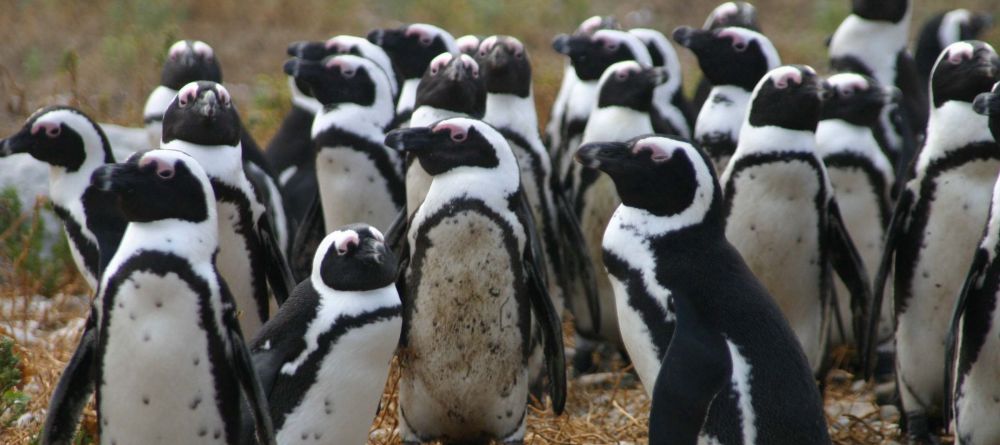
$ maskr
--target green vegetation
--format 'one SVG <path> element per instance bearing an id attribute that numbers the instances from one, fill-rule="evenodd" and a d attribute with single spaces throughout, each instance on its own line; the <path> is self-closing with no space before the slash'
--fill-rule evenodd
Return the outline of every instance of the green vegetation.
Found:
<path id="1" fill-rule="evenodd" d="M 46 240 L 45 220 L 41 216 L 43 212 L 54 215 L 49 204 L 37 205 L 27 213 L 23 212 L 16 191 L 12 187 L 0 191 L 0 281 L 13 285 L 18 290 L 50 296 L 64 283 L 67 276 L 66 271 L 75 272 L 75 266 L 65 237 L 59 236 L 57 240 Z"/>
<path id="2" fill-rule="evenodd" d="M 27 410 L 30 397 L 16 388 L 22 384 L 22 374 L 19 368 L 20 360 L 14 352 L 14 340 L 8 337 L 0 336 L 0 427 L 7 428 L 11 427 L 15 421 L 23 415 Z"/>

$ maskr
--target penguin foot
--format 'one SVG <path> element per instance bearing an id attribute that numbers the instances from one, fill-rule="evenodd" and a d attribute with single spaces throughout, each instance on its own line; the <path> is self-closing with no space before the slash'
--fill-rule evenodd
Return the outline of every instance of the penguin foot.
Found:
<path id="1" fill-rule="evenodd" d="M 940 445 L 939 439 L 930 432 L 928 417 L 924 412 L 910 412 L 906 414 L 907 420 L 907 443 L 911 445 Z"/>

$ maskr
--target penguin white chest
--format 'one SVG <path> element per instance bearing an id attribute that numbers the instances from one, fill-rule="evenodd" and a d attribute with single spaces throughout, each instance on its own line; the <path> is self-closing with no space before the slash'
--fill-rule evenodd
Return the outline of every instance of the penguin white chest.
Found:
<path id="1" fill-rule="evenodd" d="M 996 421 L 1000 408 L 1000 354 L 1000 333 L 997 329 L 1000 324 L 1000 310 L 994 308 L 991 317 L 991 322 L 975 362 L 972 363 L 959 388 L 954 403 L 956 409 L 955 436 L 963 439 L 957 443 L 981 444 L 996 443 L 1000 440 L 1000 425 Z M 960 343 L 962 343 L 961 334 L 963 327 L 959 327 Z"/>
<path id="2" fill-rule="evenodd" d="M 324 147 L 317 156 L 316 169 L 326 229 L 330 232 L 344 225 L 363 221 L 385 231 L 392 222 L 398 210 L 392 199 L 388 183 L 371 158 L 366 154 L 348 147 Z"/>
<path id="3" fill-rule="evenodd" d="M 252 231 L 253 222 L 242 220 L 239 207 L 236 203 L 217 201 L 219 232 L 219 250 L 216 262 L 220 274 L 228 286 L 230 290 L 239 312 L 239 321 L 244 335 L 251 338 L 263 323 L 258 315 L 253 278 L 252 262 L 250 258 L 252 254 L 245 238 L 239 231 L 245 226 L 250 226 L 248 230 Z"/>
<path id="4" fill-rule="evenodd" d="M 477 436 L 485 432 L 495 437 L 506 437 L 522 424 L 527 394 L 526 352 L 523 343 L 529 331 L 522 328 L 530 311 L 520 297 L 524 284 L 518 281 L 520 277 L 523 234 L 511 241 L 504 227 L 484 214 L 468 210 L 446 217 L 415 240 L 411 237 L 412 254 L 407 284 L 414 305 L 406 334 L 408 343 L 399 351 L 402 373 L 399 396 L 401 413 L 409 427 L 421 436 L 461 438 Z"/>
<path id="5" fill-rule="evenodd" d="M 104 353 L 100 411 L 102 444 L 118 443 L 169 444 L 179 443 L 202 444 L 225 443 L 225 424 L 218 409 L 212 363 L 209 359 L 206 332 L 201 324 L 199 297 L 186 282 L 172 272 L 162 276 L 146 272 L 137 272 L 121 283 L 110 311 L 106 346 Z"/>

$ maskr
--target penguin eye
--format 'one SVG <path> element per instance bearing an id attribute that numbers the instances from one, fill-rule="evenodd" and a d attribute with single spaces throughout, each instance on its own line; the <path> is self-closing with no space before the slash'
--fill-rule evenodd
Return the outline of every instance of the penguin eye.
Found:
<path id="1" fill-rule="evenodd" d="M 170 169 L 165 169 L 161 170 L 158 170 L 157 173 L 158 176 L 163 179 L 169 179 L 173 177 L 174 175 L 174 170 Z"/>
<path id="2" fill-rule="evenodd" d="M 46 129 L 46 135 L 50 138 L 57 138 L 61 133 L 61 126 L 53 126 Z"/>
<path id="3" fill-rule="evenodd" d="M 185 108 L 189 105 L 189 101 L 186 95 L 183 95 L 178 98 L 178 104 L 180 108 Z"/>
<path id="4" fill-rule="evenodd" d="M 432 76 L 437 75 L 437 74 L 439 70 L 437 66 L 432 66 L 430 69 L 430 73 Z"/>
<path id="5" fill-rule="evenodd" d="M 516 59 L 521 59 L 525 56 L 524 55 L 522 51 L 518 51 L 517 53 L 516 51 L 514 55 Z"/>
<path id="6" fill-rule="evenodd" d="M 846 98 L 847 97 L 852 97 L 854 94 L 854 89 L 852 88 L 847 88 L 839 92 L 842 94 L 840 95 Z"/>
<path id="7" fill-rule="evenodd" d="M 342 76 L 349 79 L 354 77 L 356 73 L 357 72 L 353 69 L 348 68 L 341 71 Z"/>
<path id="8" fill-rule="evenodd" d="M 424 36 L 420 37 L 419 42 L 422 46 L 429 46 L 432 42 L 432 38 L 428 36 Z"/>
<path id="9" fill-rule="evenodd" d="M 485 48 L 480 50 L 479 51 L 478 53 L 480 57 L 485 57 L 487 54 L 487 52 Z"/>
<path id="10" fill-rule="evenodd" d="M 733 49 L 738 52 L 744 52 L 748 47 L 747 43 L 742 41 L 740 42 L 734 42 L 732 45 Z"/>
<path id="11" fill-rule="evenodd" d="M 459 143 L 464 142 L 467 138 L 467 137 L 466 133 L 462 132 L 452 132 L 450 138 L 454 141 Z"/>
<path id="12" fill-rule="evenodd" d="M 617 51 L 620 45 L 616 42 L 606 42 L 604 46 L 604 47 L 607 51 L 612 52 Z"/>
<path id="13" fill-rule="evenodd" d="M 629 72 L 627 71 L 619 71 L 615 73 L 615 75 L 616 79 L 620 81 L 625 81 L 629 76 Z"/>
<path id="14" fill-rule="evenodd" d="M 479 71 L 478 67 L 473 67 L 471 71 L 472 77 L 474 78 L 478 78 L 479 76 Z"/>

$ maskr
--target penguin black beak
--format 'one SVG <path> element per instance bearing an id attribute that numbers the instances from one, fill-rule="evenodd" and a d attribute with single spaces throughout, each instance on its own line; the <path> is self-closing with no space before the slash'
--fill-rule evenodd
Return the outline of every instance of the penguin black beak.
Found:
<path id="1" fill-rule="evenodd" d="M 370 31 L 366 37 L 368 41 L 378 46 L 382 46 L 385 33 L 382 29 L 377 29 Z"/>
<path id="2" fill-rule="evenodd" d="M 455 58 L 448 65 L 443 73 L 446 78 L 455 82 L 459 82 L 466 79 L 468 75 L 466 71 L 464 63 L 459 58 Z"/>
<path id="3" fill-rule="evenodd" d="M 4 157 L 16 154 L 29 152 L 34 145 L 33 139 L 28 128 L 26 127 L 9 137 L 0 141 L 0 157 Z"/>
<path id="4" fill-rule="evenodd" d="M 661 67 L 655 67 L 653 68 L 643 69 L 642 76 L 649 81 L 652 85 L 657 86 L 661 85 L 667 82 L 669 78 L 668 73 L 665 68 Z"/>
<path id="5" fill-rule="evenodd" d="M 318 61 L 324 58 L 328 53 L 324 42 L 310 41 L 298 41 L 289 45 L 287 49 L 287 54 L 290 56 L 308 60 Z"/>
<path id="6" fill-rule="evenodd" d="M 283 68 L 285 73 L 293 77 L 297 80 L 306 81 L 318 78 L 326 71 L 321 62 L 317 60 L 313 60 L 297 58 L 287 60 Z"/>
<path id="7" fill-rule="evenodd" d="M 362 246 L 357 255 L 362 259 L 369 260 L 377 264 L 383 264 L 388 257 L 387 252 L 388 250 L 384 243 L 379 242 L 373 238 L 369 238 L 364 241 Z"/>
<path id="8" fill-rule="evenodd" d="M 582 145 L 578 150 L 575 156 L 575 160 L 587 168 L 594 169 L 598 169 L 607 172 L 625 161 L 630 152 L 628 143 L 622 142 L 596 142 Z"/>
<path id="9" fill-rule="evenodd" d="M 828 101 L 834 98 L 836 94 L 836 90 L 834 86 L 825 79 L 817 83 L 817 93 L 822 102 Z"/>
<path id="10" fill-rule="evenodd" d="M 566 34 L 559 34 L 553 39 L 552 44 L 553 49 L 557 52 L 564 55 L 569 55 L 569 44 L 570 36 Z"/>
<path id="11" fill-rule="evenodd" d="M 405 28 L 403 29 L 388 29 L 390 30 L 377 29 L 370 32 L 367 37 L 369 41 L 389 51 L 391 49 L 396 47 L 404 38 Z"/>
<path id="12" fill-rule="evenodd" d="M 110 193 L 120 193 L 125 192 L 133 188 L 129 183 L 140 175 L 140 169 L 136 163 L 121 163 L 119 164 L 107 164 L 100 167 L 95 170 L 91 177 L 91 185 L 103 192 Z"/>
<path id="13" fill-rule="evenodd" d="M 213 118 L 219 113 L 221 106 L 215 91 L 209 91 L 198 98 L 192 109 L 198 114 L 209 119 Z"/>
<path id="14" fill-rule="evenodd" d="M 419 154 L 427 151 L 437 145 L 449 136 L 447 132 L 442 132 L 436 135 L 430 127 L 410 127 L 412 128 L 397 129 L 388 133 L 384 142 L 385 145 L 396 150 Z"/>
<path id="15" fill-rule="evenodd" d="M 1000 114 L 1000 105 L 993 93 L 981 93 L 973 100 L 973 109 L 976 113 L 989 116 L 997 114 Z"/>
<path id="16" fill-rule="evenodd" d="M 702 39 L 696 39 L 700 34 L 698 31 L 688 26 L 682 26 L 675 29 L 672 34 L 673 40 L 683 47 L 694 50 L 697 45 Z"/>
<path id="17" fill-rule="evenodd" d="M 883 86 L 882 89 L 883 104 L 888 104 L 899 103 L 903 98 L 902 93 L 900 89 L 894 86 Z"/>

